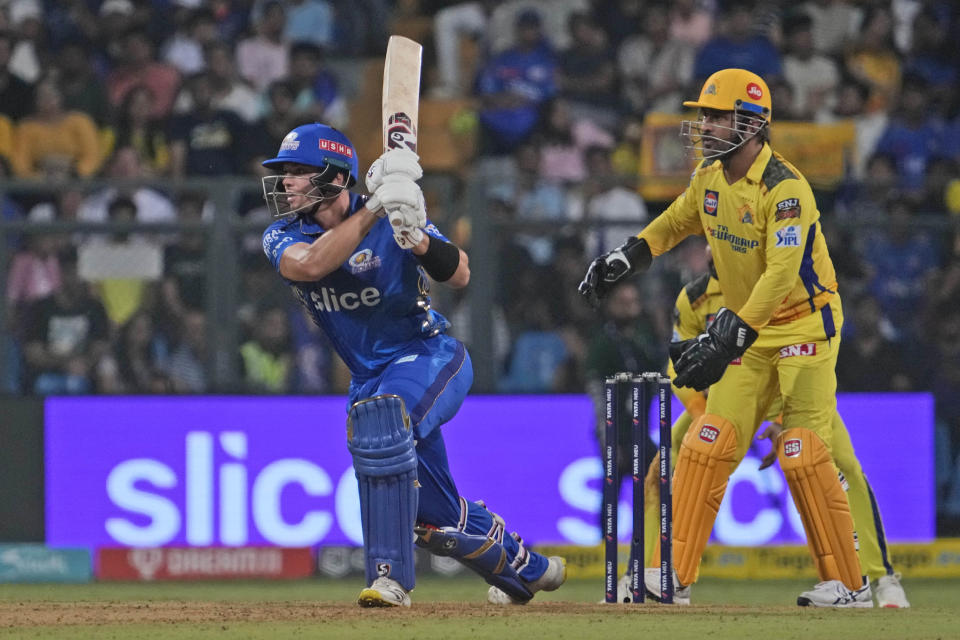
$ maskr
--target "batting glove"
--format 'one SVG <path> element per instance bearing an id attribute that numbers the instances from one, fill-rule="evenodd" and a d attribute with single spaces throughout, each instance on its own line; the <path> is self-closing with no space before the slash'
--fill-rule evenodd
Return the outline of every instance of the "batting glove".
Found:
<path id="1" fill-rule="evenodd" d="M 421 227 L 426 226 L 426 215 L 424 197 L 418 184 L 408 177 L 397 175 L 388 175 L 383 177 L 383 183 L 368 199 L 365 206 L 371 211 L 382 217 L 390 213 L 398 211 L 403 213 L 402 223 L 406 226 Z"/>
<path id="2" fill-rule="evenodd" d="M 398 175 L 407 177 L 415 181 L 423 177 L 423 170 L 419 163 L 419 156 L 408 148 L 394 148 L 386 151 L 371 165 L 366 175 L 365 182 L 368 192 L 372 194 L 383 184 L 384 177 L 390 175 Z"/>
<path id="3" fill-rule="evenodd" d="M 402 225 L 395 225 L 392 227 L 394 240 L 401 249 L 411 249 L 419 244 L 424 239 L 424 234 L 421 228 Z M 388 214 L 391 219 L 391 224 L 398 214 Z"/>

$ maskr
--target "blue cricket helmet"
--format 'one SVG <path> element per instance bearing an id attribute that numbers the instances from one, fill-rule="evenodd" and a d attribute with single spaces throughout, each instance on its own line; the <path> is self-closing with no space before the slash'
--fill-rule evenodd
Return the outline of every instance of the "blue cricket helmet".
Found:
<path id="1" fill-rule="evenodd" d="M 347 172 L 347 188 L 354 186 L 359 172 L 357 153 L 349 139 L 337 129 L 320 123 L 312 123 L 297 127 L 288 133 L 282 142 L 277 156 L 262 163 L 265 167 L 279 170 L 279 165 L 290 162 L 322 168 L 332 166 Z"/>

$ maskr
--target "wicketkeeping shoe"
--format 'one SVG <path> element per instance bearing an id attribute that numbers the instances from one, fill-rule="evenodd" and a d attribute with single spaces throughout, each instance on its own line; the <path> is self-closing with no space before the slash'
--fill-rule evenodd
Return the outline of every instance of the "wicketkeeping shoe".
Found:
<path id="1" fill-rule="evenodd" d="M 644 571 L 644 580 L 646 592 L 646 597 L 656 602 L 660 602 L 661 598 L 660 581 L 660 569 L 647 567 Z M 680 585 L 675 569 L 673 575 L 674 590 L 673 603 L 679 605 L 691 605 L 691 585 L 684 586 Z"/>
<path id="2" fill-rule="evenodd" d="M 875 586 L 877 606 L 884 608 L 909 608 L 910 604 L 905 595 L 904 589 L 900 583 L 901 573 L 895 573 L 883 576 L 876 581 L 876 588 Z"/>
<path id="3" fill-rule="evenodd" d="M 857 590 L 849 590 L 840 580 L 829 580 L 818 584 L 810 591 L 801 593 L 797 600 L 799 606 L 831 607 L 840 608 L 872 608 L 874 605 L 869 581 L 865 580 L 863 586 Z"/>
<path id="4" fill-rule="evenodd" d="M 559 556 L 550 556 L 547 568 L 541 577 L 527 584 L 528 589 L 534 594 L 540 591 L 553 591 L 559 588 L 566 580 L 566 568 L 565 559 Z M 497 587 L 491 586 L 488 590 L 487 600 L 492 604 L 501 605 L 513 604 L 522 605 L 529 601 L 516 600 Z"/>
<path id="5" fill-rule="evenodd" d="M 358 604 L 362 607 L 411 607 L 411 601 L 408 592 L 393 579 L 386 577 L 378 577 L 371 586 L 362 590 L 358 597 Z"/>

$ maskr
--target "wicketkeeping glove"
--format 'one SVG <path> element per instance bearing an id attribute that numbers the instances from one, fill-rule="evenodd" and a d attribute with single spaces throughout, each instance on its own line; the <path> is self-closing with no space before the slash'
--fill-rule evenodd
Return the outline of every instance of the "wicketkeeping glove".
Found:
<path id="1" fill-rule="evenodd" d="M 615 283 L 637 271 L 644 271 L 649 267 L 652 261 L 652 255 L 647 242 L 634 236 L 629 238 L 625 243 L 616 249 L 595 259 L 589 266 L 585 276 L 578 288 L 579 293 L 584 296 L 591 305 L 596 308 Z"/>
<path id="2" fill-rule="evenodd" d="M 679 387 L 691 387 L 700 392 L 720 380 L 726 368 L 732 360 L 743 355 L 758 337 L 757 332 L 733 312 L 724 307 L 720 309 L 713 323 L 706 333 L 701 334 L 695 339 L 687 341 L 688 345 L 681 355 L 674 360 L 676 375 L 674 383 Z M 674 357 L 673 350 L 670 358 Z"/>
<path id="3" fill-rule="evenodd" d="M 372 194 L 382 185 L 386 176 L 403 176 L 415 181 L 423 177 L 423 170 L 419 163 L 419 156 L 408 148 L 394 148 L 386 151 L 371 165 L 366 175 L 365 182 L 368 192 Z"/>

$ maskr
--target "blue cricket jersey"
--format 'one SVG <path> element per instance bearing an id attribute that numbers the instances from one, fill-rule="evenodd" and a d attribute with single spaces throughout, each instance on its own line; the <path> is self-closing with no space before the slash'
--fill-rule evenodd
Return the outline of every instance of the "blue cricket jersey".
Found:
<path id="1" fill-rule="evenodd" d="M 429 309 L 429 279 L 411 251 L 401 249 L 394 240 L 389 220 L 385 217 L 378 220 L 347 260 L 336 270 L 317 281 L 297 282 L 282 277 L 329 339 L 350 370 L 355 381 L 364 381 L 380 373 L 387 364 L 399 356 L 410 352 L 423 353 L 431 351 L 426 338 L 446 331 L 450 324 L 442 315 Z M 301 216 L 274 221 L 263 233 L 263 249 L 278 273 L 281 257 L 285 248 L 297 242 L 311 243 L 325 231 L 318 223 Z M 364 205 L 366 197 L 350 193 L 350 216 Z M 426 233 L 443 240 L 447 240 L 432 223 L 428 223 Z"/>

